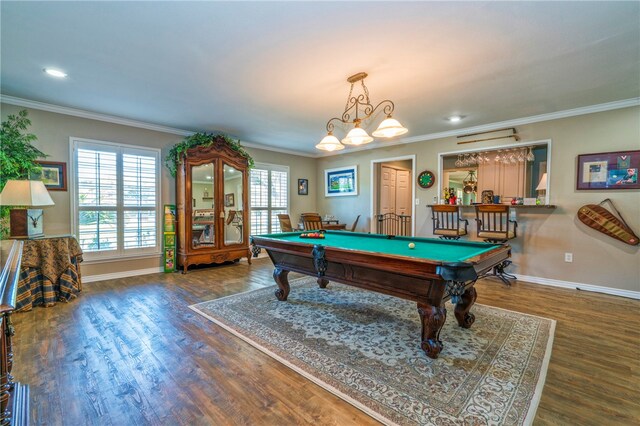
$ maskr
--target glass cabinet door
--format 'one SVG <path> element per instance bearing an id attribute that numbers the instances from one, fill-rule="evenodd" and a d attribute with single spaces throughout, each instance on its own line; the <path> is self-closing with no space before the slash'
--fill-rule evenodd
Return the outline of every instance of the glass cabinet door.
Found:
<path id="1" fill-rule="evenodd" d="M 224 236 L 225 245 L 239 244 L 243 242 L 243 184 L 243 173 L 232 166 L 225 164 L 223 166 L 224 190 L 224 213 L 225 217 Z"/>
<path id="2" fill-rule="evenodd" d="M 191 234 L 191 240 L 192 248 L 208 248 L 215 247 L 215 233 L 216 229 L 214 192 L 215 184 L 215 170 L 213 162 L 197 166 L 191 166 L 192 223 Z"/>

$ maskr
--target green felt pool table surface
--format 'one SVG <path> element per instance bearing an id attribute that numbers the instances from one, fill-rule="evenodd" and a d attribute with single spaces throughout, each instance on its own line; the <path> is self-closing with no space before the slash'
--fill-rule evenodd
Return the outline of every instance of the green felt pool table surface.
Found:
<path id="1" fill-rule="evenodd" d="M 439 262 L 463 262 L 469 259 L 481 255 L 501 245 L 482 242 L 454 241 L 429 238 L 407 237 L 396 236 L 390 239 L 386 235 L 336 231 L 325 231 L 325 238 L 302 238 L 301 235 L 310 231 L 297 232 L 262 235 L 260 237 L 303 244 L 314 245 L 367 252 L 378 253 L 432 260 Z M 408 247 L 409 243 L 414 243 L 416 247 L 412 249 Z"/>

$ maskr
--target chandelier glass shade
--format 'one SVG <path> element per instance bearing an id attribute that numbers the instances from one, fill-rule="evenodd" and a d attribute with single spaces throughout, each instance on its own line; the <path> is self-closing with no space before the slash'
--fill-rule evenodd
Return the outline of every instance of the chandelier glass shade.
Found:
<path id="1" fill-rule="evenodd" d="M 358 121 L 352 130 L 349 131 L 345 138 L 342 139 L 342 143 L 345 145 L 361 145 L 369 143 L 373 141 L 373 137 L 369 136 L 365 130 L 360 127 L 360 123 Z"/>
<path id="2" fill-rule="evenodd" d="M 334 151 L 341 150 L 345 148 L 335 136 L 330 132 L 315 146 L 318 149 L 328 151 Z"/>
<path id="3" fill-rule="evenodd" d="M 372 142 L 375 137 L 390 138 L 407 133 L 408 129 L 404 127 L 396 120 L 391 117 L 394 110 L 394 103 L 389 100 L 383 100 L 374 107 L 370 102 L 368 89 L 364 83 L 367 74 L 362 72 L 351 76 L 347 80 L 351 86 L 343 114 L 339 117 L 331 118 L 326 124 L 327 134 L 315 147 L 321 150 L 332 151 L 344 149 L 344 145 L 360 146 Z M 380 111 L 386 115 L 386 117 L 371 136 L 361 127 L 361 123 Z M 333 134 L 335 122 L 354 126 L 340 142 Z M 354 84 L 361 81 L 363 94 L 353 95 Z"/>
<path id="4" fill-rule="evenodd" d="M 386 137 L 388 138 L 398 136 L 407 133 L 408 129 L 404 127 L 395 119 L 389 116 L 378 126 L 378 129 L 371 134 L 375 137 Z"/>

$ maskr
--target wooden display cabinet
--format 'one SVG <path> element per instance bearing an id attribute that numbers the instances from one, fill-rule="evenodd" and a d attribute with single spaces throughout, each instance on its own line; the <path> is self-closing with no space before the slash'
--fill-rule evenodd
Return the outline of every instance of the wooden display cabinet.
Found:
<path id="1" fill-rule="evenodd" d="M 245 256 L 251 264 L 251 253 L 249 249 L 248 160 L 228 146 L 224 139 L 218 137 L 210 147 L 197 146 L 189 149 L 177 168 L 176 181 L 177 223 L 178 248 L 177 255 L 178 265 L 185 274 L 190 265 L 222 263 L 229 261 L 236 261 Z M 229 194 L 233 194 L 234 204 L 225 203 L 225 195 L 229 199 Z"/>

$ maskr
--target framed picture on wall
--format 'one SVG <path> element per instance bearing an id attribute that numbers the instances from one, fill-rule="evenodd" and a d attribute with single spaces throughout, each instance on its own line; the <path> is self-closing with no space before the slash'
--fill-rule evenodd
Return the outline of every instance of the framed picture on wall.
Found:
<path id="1" fill-rule="evenodd" d="M 62 162 L 44 161 L 36 161 L 37 164 L 41 166 L 40 172 L 31 176 L 31 180 L 41 180 L 49 191 L 67 191 L 67 184 L 66 163 Z"/>
<path id="2" fill-rule="evenodd" d="M 342 196 L 357 195 L 357 165 L 331 169 L 327 169 L 324 171 L 325 189 L 325 196 Z"/>
<path id="3" fill-rule="evenodd" d="M 638 173 L 640 170 L 640 150 L 634 151 L 625 151 L 578 155 L 576 190 L 599 190 L 622 189 L 640 189 L 640 179 L 638 179 Z"/>
<path id="4" fill-rule="evenodd" d="M 228 193 L 230 194 L 225 194 L 224 203 L 226 208 L 227 207 L 234 207 L 235 203 L 235 198 L 234 193 Z"/>
<path id="5" fill-rule="evenodd" d="M 298 179 L 298 195 L 308 195 L 308 179 Z"/>

